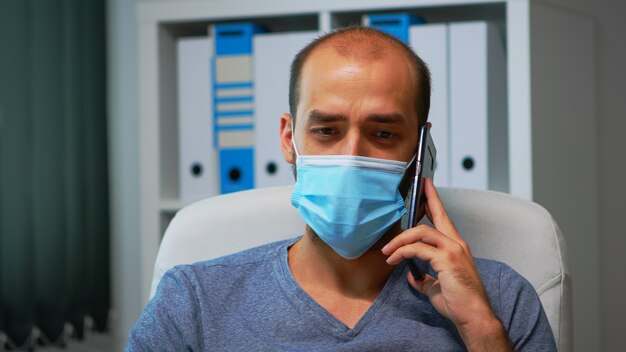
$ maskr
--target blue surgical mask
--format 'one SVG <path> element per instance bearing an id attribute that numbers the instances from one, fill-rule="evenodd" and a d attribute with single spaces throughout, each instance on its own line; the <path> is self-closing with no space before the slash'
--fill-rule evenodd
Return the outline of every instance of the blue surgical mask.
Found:
<path id="1" fill-rule="evenodd" d="M 398 189 L 407 167 L 406 162 L 347 155 L 298 155 L 296 148 L 297 179 L 292 196 L 291 202 L 302 218 L 322 240 L 341 256 L 348 259 L 358 258 L 376 243 L 406 212 L 404 200 Z"/>

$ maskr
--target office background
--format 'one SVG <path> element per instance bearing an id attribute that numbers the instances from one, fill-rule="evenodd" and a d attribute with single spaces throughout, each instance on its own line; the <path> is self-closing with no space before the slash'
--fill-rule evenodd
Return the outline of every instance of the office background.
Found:
<path id="1" fill-rule="evenodd" d="M 584 300 L 597 309 L 585 316 L 575 317 L 576 321 L 584 324 L 576 338 L 575 347 L 579 350 L 613 350 L 620 349 L 619 341 L 624 328 L 623 317 L 626 311 L 622 298 L 626 288 L 626 282 L 615 268 L 626 267 L 621 251 L 626 247 L 626 235 L 620 223 L 620 209 L 626 209 L 624 202 L 626 191 L 622 183 L 625 173 L 622 151 L 626 149 L 620 132 L 626 130 L 623 118 L 626 114 L 623 101 L 617 93 L 623 90 L 624 79 L 622 63 L 626 53 L 620 37 L 626 33 L 626 29 L 618 14 L 624 12 L 624 5 L 618 1 L 598 1 L 584 0 L 576 1 L 552 0 L 541 3 L 590 16 L 594 23 L 596 53 L 595 67 L 589 68 L 595 72 L 596 116 L 589 117 L 598 130 L 592 139 L 596 141 L 592 147 L 596 156 L 600 183 L 591 187 L 598 187 L 599 217 L 600 222 L 598 233 L 590 234 L 590 258 L 597 258 L 589 264 L 595 277 L 590 281 L 599 283 L 599 287 L 589 287 L 588 291 L 597 293 L 588 297 L 575 297 L 574 300 Z M 112 201 L 113 219 L 113 248 L 120 248 L 114 255 L 114 281 L 126 282 L 130 285 L 117 285 L 113 295 L 115 307 L 124 312 L 135 309 L 142 298 L 136 294 L 142 285 L 136 281 L 139 259 L 131 254 L 124 256 L 123 252 L 136 253 L 140 245 L 135 237 L 129 236 L 140 231 L 137 216 L 139 182 L 137 164 L 139 159 L 136 138 L 140 133 L 136 119 L 139 107 L 137 96 L 139 88 L 137 68 L 134 63 L 138 61 L 138 36 L 134 6 L 124 1 L 113 1 L 109 3 L 110 65 L 110 126 L 114 140 L 111 144 L 113 185 L 117 182 L 118 188 L 113 187 Z M 137 3 L 176 3 L 173 1 L 138 1 Z M 119 325 L 122 330 L 128 328 L 133 323 L 128 321 Z M 592 162 L 580 160 L 582 169 Z M 580 262 L 589 258 L 571 258 Z M 568 175 L 559 175 L 565 179 Z"/>
<path id="2" fill-rule="evenodd" d="M 575 315 L 575 346 L 577 351 L 598 350 L 622 350 L 621 336 L 626 329 L 626 302 L 622 299 L 626 293 L 626 281 L 621 269 L 626 267 L 626 230 L 622 223 L 622 213 L 626 208 L 626 161 L 622 153 L 626 150 L 626 139 L 622 136 L 626 129 L 626 104 L 623 95 L 626 76 L 623 64 L 626 60 L 626 46 L 623 39 L 626 31 L 622 18 L 626 11 L 626 4 L 618 0 L 543 0 L 536 3 L 586 16 L 592 20 L 594 29 L 595 65 L 589 68 L 593 73 L 594 83 L 595 113 L 589 116 L 593 142 L 589 147 L 596 160 L 579 160 L 581 171 L 593 164 L 597 166 L 598 184 L 579 185 L 581 190 L 590 189 L 597 190 L 597 230 L 589 234 L 589 256 L 569 257 L 571 261 L 588 268 L 589 279 L 574 281 L 574 285 L 587 285 L 582 292 L 588 293 L 584 297 L 577 296 L 573 299 L 589 307 L 581 314 Z M 108 0 L 106 4 L 108 90 L 107 95 L 108 126 L 109 196 L 111 243 L 111 307 L 110 328 L 118 350 L 123 345 L 128 331 L 142 310 L 146 299 L 143 295 L 140 233 L 141 229 L 141 195 L 139 137 L 141 133 L 139 117 L 140 83 L 139 73 L 142 64 L 139 59 L 138 4 L 162 3 L 177 4 L 176 0 Z M 567 180 L 568 175 L 553 175 L 557 179 Z M 582 227 L 589 225 L 585 219 L 579 219 Z M 198 1 L 198 3 L 219 3 L 215 0 Z M 424 2 L 416 0 L 415 5 Z M 451 4 L 455 1 L 442 1 Z"/>

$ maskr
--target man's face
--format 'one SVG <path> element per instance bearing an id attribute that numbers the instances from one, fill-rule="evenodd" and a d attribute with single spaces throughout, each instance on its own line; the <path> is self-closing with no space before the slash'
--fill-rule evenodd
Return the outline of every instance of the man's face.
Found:
<path id="1" fill-rule="evenodd" d="M 358 60 L 341 56 L 330 46 L 317 47 L 306 62 L 302 72 L 300 84 L 300 101 L 297 113 L 297 121 L 294 130 L 299 153 L 303 155 L 355 155 L 402 161 L 409 161 L 415 153 L 418 136 L 418 121 L 414 100 L 416 87 L 415 76 L 410 65 L 401 52 L 392 48 L 388 49 L 383 58 Z M 286 113 L 281 119 L 281 143 L 285 157 L 289 163 L 295 163 L 291 142 L 291 117 Z"/>

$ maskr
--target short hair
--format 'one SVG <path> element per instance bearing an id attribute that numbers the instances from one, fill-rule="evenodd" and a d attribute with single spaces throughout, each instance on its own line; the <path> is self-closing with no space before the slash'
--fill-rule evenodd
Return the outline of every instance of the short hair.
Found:
<path id="1" fill-rule="evenodd" d="M 376 59 L 384 56 L 385 45 L 398 48 L 403 52 L 416 73 L 417 89 L 415 96 L 416 111 L 418 118 L 418 126 L 423 126 L 427 122 L 430 106 L 431 84 L 430 71 L 424 62 L 408 45 L 394 37 L 379 30 L 370 27 L 356 26 L 351 26 L 336 30 L 318 37 L 301 50 L 295 57 L 292 63 L 291 68 L 289 87 L 289 109 L 295 124 L 296 113 L 300 99 L 300 81 L 302 70 L 311 53 L 320 45 L 326 43 L 338 42 L 334 47 L 341 56 L 349 56 L 356 51 L 350 49 L 355 46 L 368 49 L 368 57 Z"/>

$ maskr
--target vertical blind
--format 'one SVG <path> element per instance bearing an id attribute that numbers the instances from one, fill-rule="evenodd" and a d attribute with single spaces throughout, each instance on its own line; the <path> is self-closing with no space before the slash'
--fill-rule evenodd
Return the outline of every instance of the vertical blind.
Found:
<path id="1" fill-rule="evenodd" d="M 0 348 L 31 348 L 43 342 L 63 343 L 70 331 L 73 337 L 82 338 L 85 321 L 94 321 L 96 329 L 105 330 L 110 302 L 107 155 L 106 151 L 105 0 L 0 0 Z"/>

